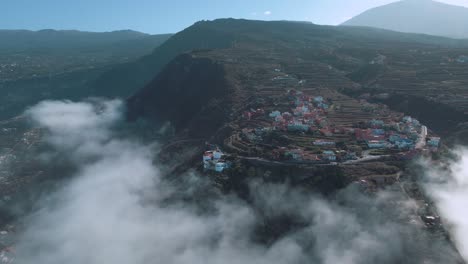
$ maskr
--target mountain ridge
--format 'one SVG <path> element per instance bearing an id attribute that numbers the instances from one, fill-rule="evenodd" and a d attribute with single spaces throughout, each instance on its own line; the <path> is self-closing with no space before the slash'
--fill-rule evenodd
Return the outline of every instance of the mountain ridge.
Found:
<path id="1" fill-rule="evenodd" d="M 344 26 L 363 26 L 379 28 L 408 33 L 417 33 L 462 39 L 468 37 L 468 8 L 461 6 L 452 5 L 430 0 L 403 0 L 370 9 L 360 14 L 341 24 Z"/>

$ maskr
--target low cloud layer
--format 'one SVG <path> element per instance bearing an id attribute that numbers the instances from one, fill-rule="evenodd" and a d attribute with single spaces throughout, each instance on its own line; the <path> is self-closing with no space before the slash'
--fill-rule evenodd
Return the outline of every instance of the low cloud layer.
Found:
<path id="1" fill-rule="evenodd" d="M 114 136 L 113 127 L 121 118 L 122 103 L 118 101 L 76 103 L 70 102 L 44 102 L 28 110 L 28 115 L 47 130 L 46 138 L 51 147 L 69 158 L 78 169 L 65 186 L 38 202 L 38 209 L 25 222 L 26 228 L 19 238 L 17 263 L 54 264 L 122 264 L 165 263 L 184 264 L 297 263 L 351 264 L 372 263 L 453 263 L 455 253 L 441 240 L 432 240 L 421 227 L 408 224 L 410 215 L 414 214 L 415 205 L 397 190 L 381 192 L 374 197 L 363 195 L 353 186 L 339 193 L 330 201 L 308 192 L 293 189 L 287 186 L 254 181 L 250 185 L 252 199 L 248 203 L 232 195 L 217 195 L 202 175 L 186 174 L 177 184 L 166 182 L 153 160 L 154 148 Z"/>
<path id="2" fill-rule="evenodd" d="M 443 219 L 447 225 L 460 253 L 467 262 L 468 260 L 468 214 L 467 210 L 468 206 L 468 149 L 464 148 L 460 148 L 453 153 L 455 158 L 447 163 L 436 166 L 432 164 L 424 164 L 426 168 L 432 168 L 426 172 L 428 181 L 425 186 L 427 192 L 435 202 Z"/>

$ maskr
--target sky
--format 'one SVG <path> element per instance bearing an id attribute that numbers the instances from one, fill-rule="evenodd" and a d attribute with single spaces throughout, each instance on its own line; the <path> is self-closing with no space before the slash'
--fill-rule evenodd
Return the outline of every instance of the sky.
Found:
<path id="1" fill-rule="evenodd" d="M 308 21 L 319 24 L 337 25 L 358 14 L 370 8 L 394 2 L 396 0 L 253 0 L 122 0 L 0 0 L 0 29 L 27 29 L 31 30 L 50 29 L 74 29 L 88 31 L 109 31 L 125 29 L 130 29 L 152 34 L 165 33 L 175 33 L 191 25 L 197 21 L 229 17 L 262 20 L 287 20 Z M 439 0 L 443 2 L 468 7 L 468 0 Z"/>

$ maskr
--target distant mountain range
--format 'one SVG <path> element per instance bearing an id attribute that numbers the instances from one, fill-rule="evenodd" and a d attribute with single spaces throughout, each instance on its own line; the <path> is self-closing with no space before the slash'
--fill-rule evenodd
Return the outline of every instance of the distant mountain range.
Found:
<path id="1" fill-rule="evenodd" d="M 106 45 L 129 42 L 130 41 L 150 39 L 155 37 L 151 35 L 131 30 L 124 30 L 108 32 L 89 32 L 73 30 L 58 30 L 47 29 L 36 31 L 22 30 L 0 30 L 0 53 L 25 51 L 34 50 L 44 51 L 47 50 L 65 50 L 89 48 L 93 48 Z"/>
<path id="2" fill-rule="evenodd" d="M 455 38 L 468 38 L 468 8 L 446 4 L 429 0 L 405 0 L 374 8 L 369 10 L 343 23 L 342 25 L 349 26 L 364 26 L 373 27 L 409 33 L 419 33 L 440 36 Z"/>
<path id="3" fill-rule="evenodd" d="M 0 82 L 67 73 L 77 70 L 127 62 L 148 54 L 169 38 L 172 34 L 151 35 L 129 30 L 125 30 L 109 32 L 88 32 L 72 30 L 55 30 L 47 29 L 38 31 L 20 30 L 0 30 Z"/>
<path id="4" fill-rule="evenodd" d="M 41 100 L 66 98 L 71 99 L 78 99 L 93 95 L 87 88 L 89 82 L 93 81 L 101 74 L 121 64 L 131 62 L 143 56 L 151 53 L 156 48 L 172 36 L 171 34 L 151 35 L 129 30 L 99 33 L 95 32 L 87 32 L 72 30 L 52 30 L 48 29 L 39 31 L 17 30 L 0 30 L 0 119 L 14 116 L 21 113 L 26 106 L 32 105 Z M 112 91 L 114 87 L 106 87 Z"/>

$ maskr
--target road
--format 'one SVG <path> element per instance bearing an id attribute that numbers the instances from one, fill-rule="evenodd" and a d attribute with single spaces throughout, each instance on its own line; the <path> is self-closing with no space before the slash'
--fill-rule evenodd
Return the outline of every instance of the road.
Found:
<path id="1" fill-rule="evenodd" d="M 421 149 L 425 147 L 426 145 L 426 139 L 428 134 L 428 130 L 426 126 L 422 126 L 421 128 L 421 132 L 418 140 L 416 144 L 416 149 Z"/>

